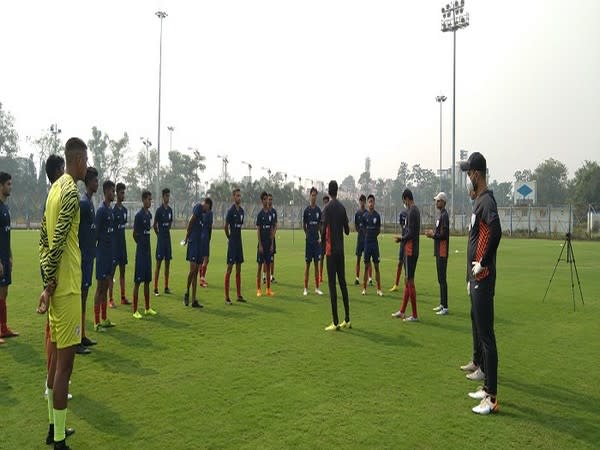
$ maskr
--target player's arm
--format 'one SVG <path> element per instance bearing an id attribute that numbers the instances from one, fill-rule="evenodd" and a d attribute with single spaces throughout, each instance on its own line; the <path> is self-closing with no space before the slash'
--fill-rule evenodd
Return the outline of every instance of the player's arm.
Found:
<path id="1" fill-rule="evenodd" d="M 157 208 L 154 219 L 153 228 L 154 230 L 156 235 L 158 235 L 159 229 L 158 225 L 159 219 L 159 209 Z"/>
<path id="2" fill-rule="evenodd" d="M 485 267 L 489 265 L 501 239 L 501 228 L 499 216 L 496 211 L 492 211 L 487 208 L 483 211 L 482 220 L 489 226 L 490 234 L 487 244 L 480 262 L 481 266 Z"/>
<path id="3" fill-rule="evenodd" d="M 192 215 L 189 220 L 188 223 L 186 230 L 185 242 L 187 243 L 191 234 L 192 230 L 193 227 L 196 222 L 197 219 L 195 214 L 192 214 Z"/>
<path id="4" fill-rule="evenodd" d="M 229 240 L 231 232 L 230 229 L 232 220 L 231 216 L 228 211 L 228 214 L 227 214 L 224 226 L 224 231 L 227 239 Z"/>
<path id="5" fill-rule="evenodd" d="M 258 244 L 259 252 L 262 254 L 264 251 L 261 240 L 260 231 L 260 227 L 258 224 L 258 219 L 257 221 L 257 225 L 256 225 Z"/>
<path id="6" fill-rule="evenodd" d="M 69 190 L 61 198 L 61 204 L 54 233 L 52 248 L 49 249 L 42 265 L 45 275 L 47 285 L 56 285 L 57 281 L 56 277 L 59 265 L 66 243 L 68 234 L 70 230 L 76 214 L 79 210 L 79 200 L 77 190 Z"/>
<path id="7" fill-rule="evenodd" d="M 447 214 L 440 216 L 440 221 L 438 226 L 435 231 L 433 238 L 435 240 L 447 240 L 449 236 L 449 222 Z"/>
<path id="8" fill-rule="evenodd" d="M 42 220 L 40 231 L 39 252 L 39 257 L 42 269 L 42 276 L 44 285 L 48 284 L 47 283 L 44 267 L 44 262 L 47 256 L 49 249 L 49 244 L 48 240 L 46 218 L 44 213 Z"/>
<path id="9" fill-rule="evenodd" d="M 381 231 L 381 216 L 378 215 L 377 221 L 376 236 L 380 236 L 379 235 Z"/>
<path id="10" fill-rule="evenodd" d="M 305 209 L 303 213 L 303 229 L 306 235 L 308 232 L 308 209 Z"/>
<path id="11" fill-rule="evenodd" d="M 137 242 L 138 244 L 140 225 L 140 221 L 137 214 L 136 215 L 134 219 L 133 236 L 133 238 L 137 245 Z"/>
<path id="12" fill-rule="evenodd" d="M 350 230 L 349 229 L 349 223 L 347 215 L 345 209 L 342 209 L 343 213 L 343 225 L 344 233 L 347 235 L 349 235 Z"/>

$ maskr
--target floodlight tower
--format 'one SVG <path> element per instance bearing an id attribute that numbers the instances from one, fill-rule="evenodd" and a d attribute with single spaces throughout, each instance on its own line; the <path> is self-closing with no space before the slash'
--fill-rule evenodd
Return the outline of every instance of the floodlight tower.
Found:
<path id="1" fill-rule="evenodd" d="M 159 50 L 159 74 L 158 85 L 158 117 L 157 158 L 157 167 L 156 188 L 156 192 L 157 198 L 159 198 L 160 192 L 160 166 L 161 124 L 161 96 L 162 74 L 162 41 L 163 19 L 167 18 L 167 13 L 163 11 L 158 11 L 154 14 L 160 19 L 160 27 Z"/>
<path id="2" fill-rule="evenodd" d="M 249 183 L 250 185 L 252 182 L 252 167 L 253 167 L 251 163 L 245 161 L 241 161 L 241 163 L 246 165 L 248 167 L 248 171 Z"/>
<path id="3" fill-rule="evenodd" d="M 150 185 L 151 179 L 151 171 L 150 166 L 149 149 L 152 144 L 148 137 L 140 137 L 141 143 L 145 146 L 146 150 L 146 166 L 148 173 L 147 172 L 148 180 L 148 186 Z"/>
<path id="4" fill-rule="evenodd" d="M 270 183 L 271 181 L 272 170 L 270 168 L 262 167 L 261 168 L 261 169 L 266 171 L 268 175 L 268 179 Z"/>
<path id="5" fill-rule="evenodd" d="M 169 150 L 171 153 L 172 149 L 172 144 L 173 132 L 175 128 L 172 126 L 168 126 L 167 129 L 169 132 L 169 144 L 170 142 Z"/>
<path id="6" fill-rule="evenodd" d="M 227 155 L 217 155 L 218 158 L 222 160 L 222 177 L 223 181 L 227 181 L 228 179 L 228 165 L 229 161 Z"/>
<path id="7" fill-rule="evenodd" d="M 50 126 L 50 132 L 53 136 L 53 141 L 54 153 L 58 153 L 58 135 L 62 133 L 62 130 L 57 127 L 59 126 L 55 123 Z"/>
<path id="8" fill-rule="evenodd" d="M 455 142 L 456 93 L 456 31 L 460 29 L 465 28 L 469 25 L 469 13 L 465 12 L 464 7 L 464 0 L 453 0 L 442 8 L 441 32 L 453 32 L 453 106 L 452 129 L 452 183 L 451 198 L 452 220 L 452 228 L 455 228 L 455 210 L 454 206 L 455 188 L 456 179 Z"/>
<path id="9" fill-rule="evenodd" d="M 443 102 L 447 101 L 447 97 L 443 95 L 438 95 L 440 96 L 436 96 L 436 102 L 438 102 L 440 106 L 440 158 L 439 165 L 440 163 L 439 170 L 440 184 L 440 188 L 439 190 L 441 193 L 442 189 L 442 108 Z"/>

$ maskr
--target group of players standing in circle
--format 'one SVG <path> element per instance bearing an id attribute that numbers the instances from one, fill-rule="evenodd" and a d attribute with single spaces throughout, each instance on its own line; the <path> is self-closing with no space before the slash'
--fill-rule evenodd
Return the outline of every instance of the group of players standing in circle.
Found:
<path id="1" fill-rule="evenodd" d="M 96 212 L 92 200 L 98 188 L 98 171 L 87 165 L 87 146 L 79 138 L 72 138 L 66 143 L 65 160 L 55 154 L 48 159 L 46 168 L 51 187 L 46 203 L 40 234 L 40 267 L 44 286 L 37 311 L 41 314 L 48 312 L 47 336 L 48 376 L 47 381 L 49 428 L 46 444 L 54 443 L 56 449 L 67 448 L 64 439 L 74 431 L 65 427 L 68 386 L 75 353 L 90 353 L 89 347 L 97 344 L 85 334 L 85 312 L 95 258 L 97 286 L 94 297 L 94 327 L 99 333 L 116 325 L 107 317 L 107 309 L 115 306 L 113 280 L 118 266 L 121 305 L 131 305 L 125 294 L 125 267 L 128 263 L 125 232 L 129 214 L 124 204 L 126 185 L 108 180 L 102 184 L 103 201 Z M 493 323 L 497 248 L 502 234 L 494 194 L 486 188 L 486 159 L 478 152 L 460 165 L 468 177 L 467 190 L 474 201 L 467 252 L 467 291 L 471 300 L 471 316 L 473 339 L 473 360 L 461 367 L 470 379 L 484 381 L 484 385 L 468 396 L 481 401 L 472 411 L 483 415 L 498 411 L 497 392 L 497 354 Z M 310 203 L 303 213 L 303 227 L 306 235 L 304 285 L 304 295 L 308 295 L 310 264 L 314 262 L 315 293 L 322 296 L 323 259 L 327 259 L 327 269 L 333 321 L 325 330 L 334 331 L 351 328 L 348 291 L 345 279 L 343 234 L 349 234 L 348 219 L 344 206 L 337 200 L 337 182 L 331 181 L 321 209 L 316 205 L 317 189 L 310 189 Z M 169 273 L 172 254 L 170 231 L 173 221 L 169 188 L 162 189 L 162 203 L 156 210 L 153 224 L 151 215 L 152 194 L 145 189 L 141 195 L 142 206 L 134 218 L 133 235 L 136 245 L 132 312 L 135 319 L 143 318 L 138 306 L 139 287 L 144 284 L 144 315 L 151 316 L 158 314 L 150 305 L 150 283 L 152 279 L 151 230 L 157 235 L 154 293 L 159 296 L 158 283 L 162 261 L 165 261 L 164 294 L 170 294 Z M 393 238 L 401 245 L 395 284 L 389 291 L 397 291 L 401 273 L 405 267 L 405 281 L 402 306 L 393 316 L 411 322 L 418 322 L 414 278 L 419 254 L 420 214 L 410 189 L 401 194 L 406 210 L 400 217 L 403 233 Z M 212 200 L 208 198 L 195 206 L 182 245 L 187 245 L 186 259 L 191 263 L 183 302 L 188 307 L 192 287 L 192 307 L 202 307 L 196 297 L 197 280 L 205 288 L 213 223 Z M 365 266 L 362 282 L 362 295 L 366 295 L 373 262 L 378 296 L 383 296 L 380 279 L 378 236 L 381 230 L 381 218 L 375 209 L 375 197 L 359 198 L 360 208 L 355 215 L 355 226 L 358 233 L 355 284 L 360 284 L 360 260 L 363 255 Z M 257 247 L 257 296 L 262 297 L 261 274 L 266 285 L 266 296 L 273 296 L 274 260 L 276 249 L 277 213 L 272 204 L 272 197 L 264 191 L 261 195 L 262 208 L 256 217 Z M 0 345 L 7 338 L 19 336 L 7 326 L 6 299 L 11 282 L 12 256 L 10 241 L 10 216 L 6 202 L 12 190 L 11 175 L 0 171 Z M 241 265 L 244 261 L 241 233 L 245 217 L 239 188 L 232 191 L 233 204 L 227 212 L 224 228 L 227 239 L 227 267 L 225 275 L 225 303 L 230 305 L 230 278 L 235 264 L 237 301 L 245 302 L 241 289 Z M 434 308 L 438 315 L 448 314 L 448 298 L 446 276 L 449 242 L 449 219 L 445 209 L 446 195 L 441 192 L 434 198 L 440 213 L 435 230 L 427 230 L 424 235 L 433 239 L 440 292 L 440 305 Z M 345 311 L 344 321 L 338 321 L 336 278 L 340 285 Z M 85 182 L 85 193 L 79 197 L 76 181 Z M 406 317 L 406 309 L 410 299 L 412 314 Z"/>

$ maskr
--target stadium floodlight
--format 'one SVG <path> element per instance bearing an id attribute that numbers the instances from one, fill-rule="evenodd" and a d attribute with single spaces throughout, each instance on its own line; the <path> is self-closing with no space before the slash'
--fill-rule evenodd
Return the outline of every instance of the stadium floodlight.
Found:
<path id="1" fill-rule="evenodd" d="M 246 165 L 248 168 L 248 174 L 249 182 L 251 185 L 252 181 L 252 167 L 253 167 L 251 163 L 245 161 L 241 161 L 241 163 Z"/>
<path id="2" fill-rule="evenodd" d="M 58 134 L 62 133 L 62 131 L 55 122 L 53 125 L 52 123 L 49 130 L 53 137 L 53 141 L 54 153 L 58 153 Z"/>
<path id="3" fill-rule="evenodd" d="M 456 110 L 456 31 L 460 29 L 465 28 L 469 25 L 469 14 L 464 11 L 464 0 L 459 1 L 455 0 L 442 8 L 441 31 L 444 32 L 453 31 L 453 103 L 452 126 L 452 183 L 451 192 L 452 228 L 455 228 L 455 210 L 454 205 L 456 178 L 456 159 L 455 150 Z"/>
<path id="4" fill-rule="evenodd" d="M 158 129 L 157 146 L 157 166 L 156 189 L 156 198 L 159 198 L 160 194 L 160 159 L 161 137 L 161 92 L 162 70 L 162 41 L 163 19 L 167 18 L 167 13 L 163 11 L 158 11 L 154 14 L 160 19 L 160 27 L 159 50 L 159 66 L 158 89 L 158 124 L 157 131 Z"/>
<path id="5" fill-rule="evenodd" d="M 170 137 L 169 135 L 169 140 L 170 144 L 169 149 L 170 153 L 172 150 L 172 142 L 173 132 L 175 128 L 172 126 L 167 126 L 167 130 L 169 131 Z"/>
<path id="6" fill-rule="evenodd" d="M 267 172 L 268 176 L 268 181 L 271 182 L 271 180 L 272 170 L 269 168 L 265 167 L 261 167 L 261 170 L 265 170 Z"/>
<path id="7" fill-rule="evenodd" d="M 436 100 L 440 105 L 440 166 L 439 170 L 440 182 L 440 187 L 439 192 L 442 192 L 442 105 L 447 99 L 447 97 L 443 95 L 438 95 L 437 97 L 436 95 Z"/>
<path id="8" fill-rule="evenodd" d="M 217 155 L 218 158 L 222 160 L 222 180 L 224 181 L 228 181 L 228 168 L 229 160 L 227 155 Z"/>

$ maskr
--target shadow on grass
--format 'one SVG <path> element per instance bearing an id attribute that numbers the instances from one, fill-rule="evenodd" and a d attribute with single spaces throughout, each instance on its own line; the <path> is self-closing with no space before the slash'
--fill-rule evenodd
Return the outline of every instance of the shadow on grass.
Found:
<path id="1" fill-rule="evenodd" d="M 521 403 L 503 402 L 506 408 L 511 415 L 518 419 L 536 423 L 552 430 L 571 435 L 575 439 L 584 441 L 593 446 L 597 446 L 600 439 L 600 398 L 589 393 L 584 394 L 561 386 L 534 384 L 502 379 L 502 385 L 522 392 L 527 395 L 536 397 L 534 402 Z M 556 411 L 560 410 L 560 414 L 551 414 L 545 411 Z M 530 404 L 535 407 L 526 406 Z"/>
<path id="2" fill-rule="evenodd" d="M 406 336 L 401 334 L 399 335 L 387 335 L 381 334 L 368 330 L 354 327 L 350 330 L 344 332 L 358 337 L 367 339 L 377 344 L 398 347 L 396 346 L 418 347 L 422 347 L 423 345 L 410 339 Z"/>
<path id="3" fill-rule="evenodd" d="M 14 391 L 13 387 L 4 379 L 0 378 L 0 405 L 5 406 L 13 407 L 19 403 L 18 397 L 14 397 L 11 395 Z"/>
<path id="4" fill-rule="evenodd" d="M 243 319 L 248 317 L 254 315 L 254 313 L 246 310 L 243 311 L 235 308 L 233 306 L 227 306 L 227 308 L 223 307 L 219 307 L 213 306 L 205 307 L 199 311 L 199 314 L 205 314 L 222 317 L 237 319 Z"/>
<path id="5" fill-rule="evenodd" d="M 137 434 L 138 426 L 133 423 L 125 421 L 121 414 L 110 408 L 111 401 L 97 401 L 90 398 L 83 394 L 77 395 L 77 401 L 69 404 L 69 408 L 83 420 L 87 422 L 92 427 L 104 433 L 120 437 Z"/>
<path id="6" fill-rule="evenodd" d="M 188 322 L 184 322 L 173 319 L 166 315 L 160 314 L 151 319 L 152 321 L 157 323 L 165 327 L 175 329 L 183 329 L 191 326 Z"/>
<path id="7" fill-rule="evenodd" d="M 135 359 L 125 358 L 114 352 L 105 352 L 95 347 L 93 353 L 95 362 L 103 366 L 108 371 L 112 373 L 120 372 L 139 376 L 150 376 L 157 375 L 159 371 L 146 367 L 142 367 L 140 361 Z M 144 349 L 140 347 L 140 353 L 135 353 L 142 358 Z"/>
<path id="8" fill-rule="evenodd" d="M 18 338 L 14 338 L 7 344 L 5 344 L 5 349 L 13 358 L 18 364 L 39 367 L 43 367 L 45 364 L 45 359 L 40 355 L 44 352 L 37 350 L 31 345 L 18 340 Z M 40 347 L 44 347 L 41 344 Z"/>
<path id="9" fill-rule="evenodd" d="M 131 333 L 127 331 L 124 328 L 120 327 L 118 328 L 113 328 L 99 335 L 99 344 L 102 345 L 106 338 L 115 340 L 124 345 L 131 347 L 142 349 L 164 350 L 165 346 L 158 345 L 156 341 L 145 337 L 141 334 Z M 97 352 L 98 347 L 94 346 L 92 349 L 93 353 Z"/>
<path id="10" fill-rule="evenodd" d="M 261 301 L 256 301 L 247 305 L 251 307 L 251 308 L 262 312 L 279 313 L 283 313 L 284 311 L 283 309 L 266 303 Z"/>
<path id="11" fill-rule="evenodd" d="M 461 324 L 452 323 L 445 319 L 441 317 L 434 317 L 420 322 L 424 326 L 428 326 L 456 332 L 456 333 L 467 334 L 471 334 L 472 332 L 471 324 L 470 319 L 467 323 L 466 321 Z"/>

